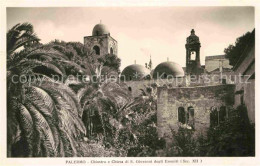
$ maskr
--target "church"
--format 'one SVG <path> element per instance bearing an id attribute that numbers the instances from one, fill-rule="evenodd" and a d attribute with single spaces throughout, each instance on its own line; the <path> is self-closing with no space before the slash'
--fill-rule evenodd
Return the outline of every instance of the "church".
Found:
<path id="1" fill-rule="evenodd" d="M 141 94 L 140 89 L 143 89 L 148 86 L 156 85 L 157 101 L 157 124 L 159 137 L 171 138 L 171 129 L 177 130 L 180 127 L 184 127 L 195 131 L 195 134 L 205 134 L 209 127 L 217 125 L 222 121 L 229 117 L 229 110 L 233 109 L 236 102 L 235 97 L 237 90 L 234 81 L 234 74 L 227 58 L 223 55 L 206 56 L 205 61 L 205 65 L 201 65 L 200 52 L 201 45 L 199 37 L 196 34 L 194 29 L 192 29 L 184 45 L 184 49 L 186 49 L 186 66 L 182 67 L 177 62 L 169 61 L 163 61 L 153 69 L 151 59 L 148 64 L 143 65 L 137 64 L 131 64 L 123 69 L 119 79 L 127 85 L 129 90 L 132 94 L 135 97 Z M 111 35 L 106 25 L 100 23 L 94 26 L 91 36 L 84 37 L 84 45 L 90 50 L 98 55 L 113 54 L 118 56 L 118 43 Z M 196 76 L 194 81 L 192 77 Z M 252 111 L 254 113 L 254 107 Z"/>

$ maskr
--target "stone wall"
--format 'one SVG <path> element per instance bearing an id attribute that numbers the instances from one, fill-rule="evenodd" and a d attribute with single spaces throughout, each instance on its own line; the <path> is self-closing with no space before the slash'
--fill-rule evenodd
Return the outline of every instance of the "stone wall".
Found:
<path id="1" fill-rule="evenodd" d="M 140 95 L 141 93 L 140 89 L 145 89 L 146 86 L 150 86 L 154 83 L 155 83 L 159 86 L 167 85 L 173 87 L 177 87 L 186 86 L 186 82 L 187 82 L 185 78 L 178 78 L 174 79 L 168 79 L 170 80 L 164 79 L 160 79 L 154 80 L 156 79 L 149 80 L 131 81 L 126 81 L 125 83 L 130 89 L 131 87 L 131 92 L 134 97 L 136 97 Z"/>
<path id="2" fill-rule="evenodd" d="M 111 53 L 110 51 L 111 47 L 113 50 L 113 54 L 117 55 L 118 53 L 118 48 L 117 41 L 110 36 L 108 35 L 104 35 L 100 36 L 88 36 L 84 37 L 84 44 L 87 48 L 88 50 L 93 51 L 93 47 L 96 46 L 98 46 L 100 49 L 100 55 L 110 54 Z"/>
<path id="3" fill-rule="evenodd" d="M 225 58 L 222 58 L 220 55 L 220 58 L 208 59 L 205 60 L 205 68 L 207 72 L 210 72 L 214 70 L 219 68 L 220 67 L 220 63 L 222 63 L 222 67 L 225 68 L 230 68 L 231 70 L 232 66 L 229 65 L 229 60 Z"/>
<path id="4" fill-rule="evenodd" d="M 236 85 L 235 105 L 235 107 L 236 107 L 244 103 L 246 107 L 248 112 L 248 116 L 251 123 L 255 123 L 255 46 L 254 46 L 252 47 L 251 47 L 247 50 L 245 52 L 246 55 L 244 59 L 238 67 L 237 65 L 234 71 L 234 75 L 236 76 L 236 80 L 234 81 Z"/>
<path id="5" fill-rule="evenodd" d="M 166 79 L 155 79 L 149 80 L 131 81 L 127 81 L 125 82 L 126 84 L 131 90 L 134 97 L 139 96 L 141 93 L 140 89 L 144 89 L 147 86 L 151 86 L 151 84 L 155 83 L 159 86 L 157 87 L 166 85 L 169 87 L 192 87 L 201 86 L 220 85 L 224 83 L 221 81 L 221 77 L 222 78 L 226 79 L 225 83 L 228 84 L 232 84 L 233 82 L 233 80 L 232 73 L 223 73 L 223 75 L 219 74 L 210 75 L 204 74 L 206 75 L 201 75 L 194 79 L 192 76 L 186 76 L 182 78 Z"/>
<path id="6" fill-rule="evenodd" d="M 171 129 L 177 131 L 179 127 L 183 126 L 178 120 L 178 108 L 183 107 L 187 112 L 188 107 L 194 107 L 194 125 L 195 135 L 201 134 L 205 134 L 207 130 L 210 126 L 210 114 L 212 107 L 220 108 L 221 106 L 225 106 L 228 110 L 233 107 L 234 101 L 234 93 L 235 85 L 217 85 L 215 86 L 207 86 L 189 87 L 173 88 L 159 87 L 157 90 L 158 97 L 157 106 L 157 119 L 158 133 L 159 137 L 170 138 L 171 138 Z M 169 138 L 168 141 L 172 141 Z"/>

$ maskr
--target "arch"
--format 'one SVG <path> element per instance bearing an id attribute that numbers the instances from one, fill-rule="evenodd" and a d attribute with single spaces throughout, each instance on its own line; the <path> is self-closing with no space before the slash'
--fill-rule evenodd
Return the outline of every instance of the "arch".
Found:
<path id="1" fill-rule="evenodd" d="M 93 47 L 93 51 L 94 50 L 96 55 L 100 55 L 100 50 L 99 46 L 96 45 Z"/>
<path id="2" fill-rule="evenodd" d="M 113 48 L 111 46 L 110 50 L 110 54 L 111 54 L 115 53 L 113 52 Z"/>
<path id="3" fill-rule="evenodd" d="M 210 112 L 211 110 L 210 117 L 210 127 L 213 127 L 218 125 L 218 112 L 216 107 L 211 107 Z"/>
<path id="4" fill-rule="evenodd" d="M 178 110 L 178 121 L 181 123 L 185 124 L 186 120 L 185 114 L 185 110 L 184 107 L 179 107 Z"/>
<path id="5" fill-rule="evenodd" d="M 191 106 L 192 107 L 188 107 L 187 117 L 187 121 L 188 125 L 192 127 L 194 130 L 195 121 L 194 116 L 195 112 L 193 107 Z"/>
<path id="6" fill-rule="evenodd" d="M 131 93 L 132 91 L 132 89 L 129 85 L 128 89 Z"/>
<path id="7" fill-rule="evenodd" d="M 166 79 L 167 78 L 167 74 L 165 72 L 163 75 L 163 79 Z"/>
<path id="8" fill-rule="evenodd" d="M 221 106 L 220 108 L 219 115 L 219 122 L 223 122 L 225 119 L 227 115 L 226 107 L 225 106 Z"/>
<path id="9" fill-rule="evenodd" d="M 190 56 L 190 60 L 196 60 L 196 51 L 191 51 Z"/>

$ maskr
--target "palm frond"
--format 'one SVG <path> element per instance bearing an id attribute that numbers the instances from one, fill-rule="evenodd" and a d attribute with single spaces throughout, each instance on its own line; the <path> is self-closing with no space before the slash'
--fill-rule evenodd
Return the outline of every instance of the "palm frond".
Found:
<path id="1" fill-rule="evenodd" d="M 25 137 L 27 142 L 28 142 L 29 156 L 31 156 L 32 155 L 33 147 L 32 148 L 33 142 L 33 132 L 34 132 L 33 128 L 33 124 L 34 124 L 30 113 L 28 109 L 23 105 L 19 103 L 18 102 L 17 108 L 18 118 L 20 122 L 19 124 L 20 124 L 22 131 Z"/>
<path id="2" fill-rule="evenodd" d="M 53 134 L 51 130 L 49 125 L 46 120 L 34 106 L 27 102 L 26 105 L 27 106 L 29 111 L 31 114 L 32 118 L 34 122 L 34 124 L 39 132 L 41 132 L 43 137 L 41 139 L 43 142 L 47 151 L 47 155 L 48 154 L 51 156 L 56 156 L 57 154 L 57 150 L 56 148 L 54 139 Z"/>

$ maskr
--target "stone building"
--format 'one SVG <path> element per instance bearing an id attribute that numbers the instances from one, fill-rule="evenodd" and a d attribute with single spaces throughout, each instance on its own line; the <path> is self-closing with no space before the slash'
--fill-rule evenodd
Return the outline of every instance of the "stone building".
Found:
<path id="1" fill-rule="evenodd" d="M 230 65 L 229 64 L 229 59 L 226 58 L 225 55 L 217 55 L 213 56 L 206 56 L 205 59 L 205 70 L 209 73 L 216 71 L 220 72 L 231 71 L 232 66 Z"/>
<path id="2" fill-rule="evenodd" d="M 149 68 L 151 72 L 150 71 L 150 76 L 142 65 L 130 65 L 125 68 L 121 74 L 126 79 L 126 83 L 131 90 L 133 97 L 139 96 L 141 93 L 140 89 L 142 89 L 155 83 L 159 86 L 163 86 L 166 85 L 170 87 L 181 87 L 211 85 L 228 84 L 233 83 L 232 79 L 232 74 L 229 63 L 229 60 L 223 56 L 210 56 L 206 57 L 206 65 L 202 66 L 200 63 L 200 50 L 201 44 L 198 36 L 196 35 L 194 30 L 192 29 L 190 34 L 187 38 L 185 46 L 186 50 L 186 67 L 182 67 L 175 62 L 166 61 L 159 64 L 153 69 Z M 190 81 L 193 74 L 199 77 L 198 81 L 194 82 Z M 142 76 L 144 72 L 146 76 Z M 223 63 L 220 66 L 220 61 Z M 138 72 L 140 74 L 137 78 Z M 150 59 L 150 63 L 152 63 Z"/>
<path id="3" fill-rule="evenodd" d="M 103 24 L 100 23 L 100 24 L 95 25 L 92 32 L 92 36 L 85 36 L 84 39 L 84 44 L 88 50 L 95 54 L 99 55 L 103 55 L 110 54 L 118 55 L 118 46 L 117 42 L 114 38 L 110 36 L 110 32 L 107 27 Z"/>
<path id="4" fill-rule="evenodd" d="M 228 117 L 228 111 L 233 107 L 234 101 L 234 97 L 235 85 L 230 84 L 228 85 L 199 86 L 189 87 L 176 87 L 172 88 L 162 87 L 158 87 L 157 92 L 158 96 L 157 107 L 157 121 L 158 133 L 159 137 L 171 138 L 172 134 L 171 131 L 172 129 L 176 131 L 181 127 L 190 129 L 195 131 L 195 135 L 201 134 L 205 135 L 207 130 L 210 126 L 215 126 Z"/>
<path id="5" fill-rule="evenodd" d="M 234 81 L 236 86 L 235 105 L 233 106 L 237 107 L 241 105 L 245 106 L 247 109 L 248 117 L 251 122 L 251 123 L 255 123 L 255 30 L 253 30 L 247 45 L 245 49 L 241 54 L 236 64 L 234 65 L 233 70 L 236 80 Z"/>
<path id="6" fill-rule="evenodd" d="M 156 84 L 157 86 L 157 124 L 159 137 L 164 137 L 169 138 L 171 135 L 171 129 L 178 130 L 179 127 L 184 127 L 195 131 L 195 135 L 201 134 L 205 134 L 209 127 L 217 125 L 228 117 L 230 109 L 241 104 L 245 104 L 249 112 L 248 114 L 251 121 L 254 122 L 254 81 L 255 77 L 254 62 L 254 43 L 248 46 L 233 69 L 229 64 L 229 60 L 223 55 L 205 57 L 205 66 L 200 65 L 200 52 L 201 44 L 199 38 L 192 29 L 190 34 L 187 38 L 185 46 L 186 50 L 186 66 L 182 67 L 177 63 L 168 61 L 160 63 L 153 70 L 151 58 L 149 63 L 144 66 L 137 64 L 133 64 L 126 67 L 122 72 L 120 77 L 120 81 L 124 81 L 124 85 L 127 85 L 129 91 L 131 91 L 133 97 L 139 96 L 141 93 L 140 89 Z M 113 54 L 117 55 L 117 41 L 110 36 L 110 33 L 106 26 L 100 23 L 95 26 L 93 30 L 92 36 L 88 36 L 84 38 L 84 45 L 98 55 Z M 234 74 L 242 73 L 241 78 L 245 81 L 251 82 L 250 84 L 240 83 L 234 83 Z M 192 80 L 192 76 L 197 76 L 194 83 Z M 251 75 L 246 79 L 244 75 Z"/>

